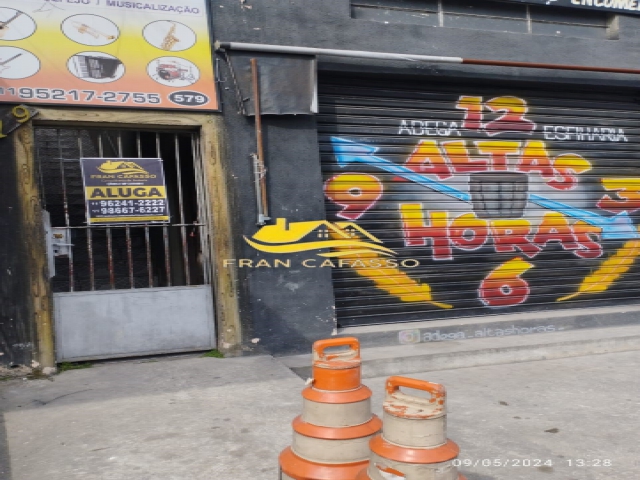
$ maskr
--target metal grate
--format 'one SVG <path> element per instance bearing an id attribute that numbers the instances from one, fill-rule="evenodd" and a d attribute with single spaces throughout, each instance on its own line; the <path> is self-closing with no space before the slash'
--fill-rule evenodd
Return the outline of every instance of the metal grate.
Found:
<path id="1" fill-rule="evenodd" d="M 345 265 L 332 268 L 338 325 L 346 326 L 535 312 L 553 311 L 639 303 L 640 257 L 637 233 L 640 221 L 640 203 L 617 194 L 636 191 L 640 174 L 640 110 L 624 91 L 517 85 L 512 83 L 406 80 L 382 76 L 345 76 L 334 73 L 320 79 L 318 129 L 326 198 L 327 221 L 336 222 L 352 221 L 395 251 L 397 267 L 365 269 L 368 256 L 340 256 Z M 483 106 L 484 125 L 468 124 L 461 100 L 517 99 L 529 109 L 523 118 L 536 128 L 498 132 L 489 126 L 503 120 L 503 114 Z M 582 173 L 565 175 L 561 166 L 564 160 L 589 165 Z M 504 156 L 508 144 L 519 152 Z M 556 128 L 562 135 L 545 133 Z"/>
<path id="2" fill-rule="evenodd" d="M 58 128 L 38 127 L 35 132 L 37 158 L 43 207 L 49 213 L 52 230 L 71 245 L 55 258 L 55 275 L 52 279 L 53 292 L 64 292 L 202 285 L 210 282 L 206 214 L 204 210 L 202 176 L 197 135 L 188 133 L 78 128 Z M 169 224 L 135 224 L 87 225 L 84 193 L 80 163 L 81 157 L 163 158 L 171 216 Z"/>

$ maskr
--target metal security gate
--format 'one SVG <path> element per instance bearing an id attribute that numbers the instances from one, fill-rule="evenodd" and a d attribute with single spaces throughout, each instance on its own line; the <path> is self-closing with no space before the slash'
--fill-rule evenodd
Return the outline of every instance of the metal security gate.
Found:
<path id="1" fill-rule="evenodd" d="M 539 88 L 470 84 L 331 77 L 321 82 L 319 129 L 328 221 L 353 222 L 394 251 L 396 255 L 375 253 L 343 255 L 333 270 L 337 312 L 340 326 L 411 321 L 636 303 L 640 302 L 640 236 L 638 232 L 640 204 L 640 109 L 634 97 L 603 91 L 558 90 L 543 86 Z"/>
<path id="2" fill-rule="evenodd" d="M 35 131 L 37 162 L 48 242 L 52 289 L 54 294 L 56 348 L 58 361 L 117 357 L 209 349 L 215 345 L 213 306 L 210 277 L 207 215 L 197 135 L 185 132 L 75 128 L 38 127 Z M 80 161 L 83 157 L 116 158 L 162 158 L 166 178 L 170 215 L 170 223 L 147 223 L 96 225 L 87 223 L 85 200 Z M 105 199 L 105 211 L 119 207 Z"/>

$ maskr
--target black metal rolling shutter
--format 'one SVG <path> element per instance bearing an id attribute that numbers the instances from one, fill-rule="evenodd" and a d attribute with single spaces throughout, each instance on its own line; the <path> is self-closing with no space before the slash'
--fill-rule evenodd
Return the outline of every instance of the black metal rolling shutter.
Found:
<path id="1" fill-rule="evenodd" d="M 364 240 L 367 232 L 396 254 L 342 252 L 333 269 L 337 311 L 340 326 L 408 321 L 637 303 L 640 297 L 640 235 L 638 231 L 640 204 L 640 111 L 634 97 L 604 91 L 557 91 L 545 86 L 525 88 L 434 83 L 423 81 L 395 81 L 332 77 L 321 82 L 319 129 L 328 221 L 363 228 L 355 237 Z"/>

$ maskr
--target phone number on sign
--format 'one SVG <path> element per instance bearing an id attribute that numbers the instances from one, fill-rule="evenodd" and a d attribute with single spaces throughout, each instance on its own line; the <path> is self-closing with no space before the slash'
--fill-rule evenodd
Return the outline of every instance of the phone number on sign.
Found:
<path id="1" fill-rule="evenodd" d="M 133 92 L 114 92 L 110 91 L 102 92 L 97 92 L 93 90 L 71 90 L 23 87 L 21 88 L 0 88 L 0 96 L 8 95 L 27 100 L 46 100 L 63 101 L 88 102 L 96 100 L 108 103 L 126 103 L 131 102 L 137 104 L 158 104 L 162 103 L 161 94 Z"/>
<path id="2" fill-rule="evenodd" d="M 165 207 L 140 207 L 122 208 L 118 207 L 116 208 L 101 208 L 99 213 L 104 215 L 115 214 L 137 214 L 160 213 L 165 213 Z"/>

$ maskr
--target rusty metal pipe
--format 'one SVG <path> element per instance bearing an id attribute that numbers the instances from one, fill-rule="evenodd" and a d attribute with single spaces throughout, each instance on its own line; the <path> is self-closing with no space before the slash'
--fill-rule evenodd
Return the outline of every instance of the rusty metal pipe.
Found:
<path id="1" fill-rule="evenodd" d="M 508 67 L 520 68 L 543 69 L 568 70 L 575 71 L 586 71 L 612 73 L 631 74 L 640 74 L 640 69 L 632 69 L 590 66 L 568 65 L 525 62 L 515 62 L 490 60 L 472 59 L 463 59 L 463 64 Z"/>

